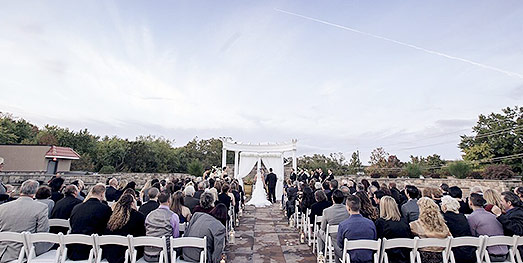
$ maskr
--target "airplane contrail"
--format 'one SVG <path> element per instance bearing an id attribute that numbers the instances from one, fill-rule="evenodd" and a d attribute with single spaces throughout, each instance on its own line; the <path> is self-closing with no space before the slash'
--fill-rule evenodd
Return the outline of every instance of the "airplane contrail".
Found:
<path id="1" fill-rule="evenodd" d="M 462 58 L 450 55 L 436 51 L 424 48 L 414 45 L 400 41 L 377 35 L 361 31 L 356 29 L 326 21 L 311 17 L 287 11 L 281 9 L 275 8 L 276 11 L 295 16 L 327 25 L 350 31 L 372 37 L 387 41 L 408 47 L 428 53 L 463 62 L 494 71 L 505 74 L 509 76 L 518 78 L 523 79 L 523 74 L 518 73 L 505 70 L 492 66 Z"/>

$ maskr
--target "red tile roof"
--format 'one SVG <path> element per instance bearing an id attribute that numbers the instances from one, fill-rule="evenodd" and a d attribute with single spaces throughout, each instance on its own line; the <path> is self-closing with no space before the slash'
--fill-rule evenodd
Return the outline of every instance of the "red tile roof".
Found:
<path id="1" fill-rule="evenodd" d="M 72 149 L 68 147 L 63 147 L 51 146 L 51 149 L 46 153 L 45 157 L 48 158 L 67 159 L 73 159 L 75 160 L 80 159 L 80 155 L 77 153 Z"/>

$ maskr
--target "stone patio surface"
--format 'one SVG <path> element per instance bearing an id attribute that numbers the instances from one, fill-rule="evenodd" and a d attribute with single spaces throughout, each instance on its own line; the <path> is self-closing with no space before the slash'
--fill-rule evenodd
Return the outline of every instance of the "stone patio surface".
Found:
<path id="1" fill-rule="evenodd" d="M 299 244 L 299 234 L 295 228 L 289 227 L 283 212 L 280 208 L 279 203 L 265 208 L 257 208 L 247 205 L 240 220 L 240 226 L 235 228 L 235 244 L 229 244 L 226 248 L 227 262 L 250 263 L 267 263 L 278 262 L 299 263 L 308 262 L 312 263 L 316 262 L 316 258 L 308 244 Z"/>

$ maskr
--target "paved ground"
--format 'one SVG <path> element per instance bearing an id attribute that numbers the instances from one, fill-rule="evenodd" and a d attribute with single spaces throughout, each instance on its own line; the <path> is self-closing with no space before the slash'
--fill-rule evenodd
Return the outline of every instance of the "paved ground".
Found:
<path id="1" fill-rule="evenodd" d="M 299 244 L 299 235 L 295 228 L 290 228 L 279 205 L 274 205 L 266 208 L 256 208 L 252 206 L 246 206 L 243 216 L 240 220 L 240 226 L 235 228 L 236 236 L 235 244 L 228 245 L 226 249 L 227 258 L 227 262 L 268 263 L 274 262 L 301 263 L 308 262 L 312 263 L 316 262 L 316 258 L 311 251 L 312 249 L 306 244 Z"/>

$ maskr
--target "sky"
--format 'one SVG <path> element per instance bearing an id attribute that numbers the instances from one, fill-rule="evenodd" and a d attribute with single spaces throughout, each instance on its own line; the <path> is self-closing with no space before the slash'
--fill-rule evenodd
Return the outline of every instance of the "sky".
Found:
<path id="1" fill-rule="evenodd" d="M 140 135 L 158 135 L 175 141 L 175 147 L 184 145 L 193 138 L 232 137 L 235 141 L 254 143 L 298 141 L 298 155 L 305 155 L 343 152 L 348 159 L 353 151 L 359 150 L 362 161 L 367 162 L 371 151 L 378 146 L 406 161 L 413 155 L 437 154 L 448 160 L 460 159 L 459 135 L 470 135 L 478 116 L 522 104 L 523 95 L 523 1 L 348 1 L 96 1 L 0 1 L 0 112 L 7 112 L 41 126 L 51 124 L 77 130 L 86 128 L 96 135 L 107 135 L 133 139 Z"/>

